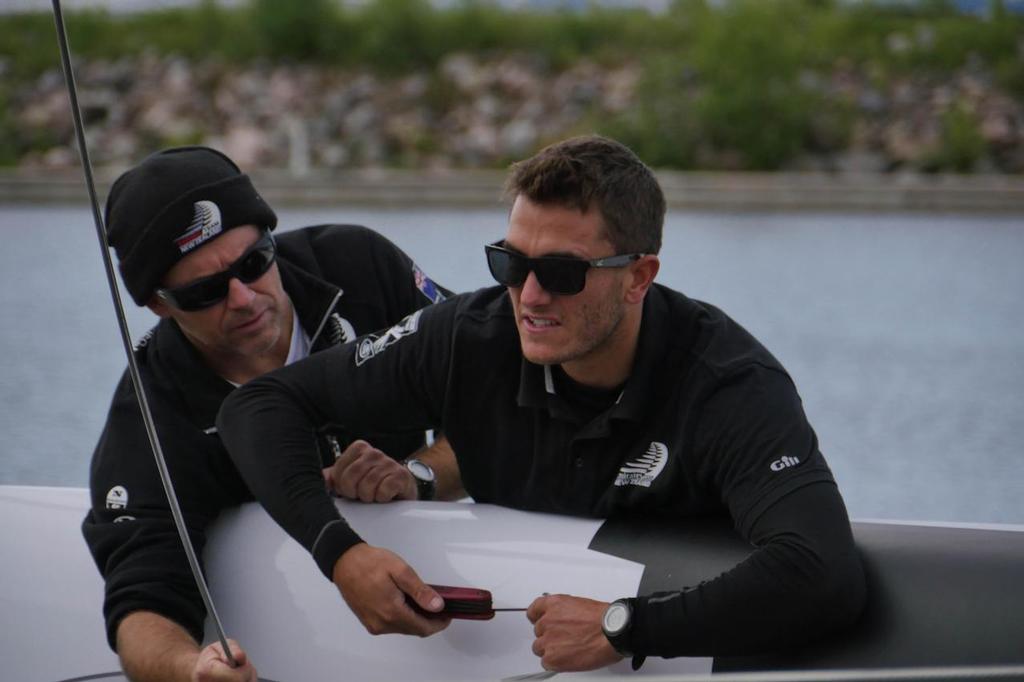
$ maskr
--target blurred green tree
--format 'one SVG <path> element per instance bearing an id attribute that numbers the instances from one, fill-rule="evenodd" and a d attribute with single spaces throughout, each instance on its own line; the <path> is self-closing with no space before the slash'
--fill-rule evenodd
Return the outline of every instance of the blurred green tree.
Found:
<path id="1" fill-rule="evenodd" d="M 341 25 L 338 19 L 338 8 L 333 0 L 302 0 L 298 2 L 275 0 L 250 0 L 249 11 L 254 29 L 260 44 L 260 52 L 270 57 L 289 57 L 300 60 L 322 58 L 332 53 L 331 43 L 342 38 L 338 34 Z"/>
<path id="2" fill-rule="evenodd" d="M 705 20 L 696 32 L 692 51 L 694 67 L 699 75 L 701 86 L 694 108 L 702 130 L 719 154 L 730 153 L 737 156 L 740 167 L 750 169 L 777 169 L 800 152 L 812 129 L 812 118 L 821 101 L 820 95 L 809 87 L 801 77 L 809 56 L 807 36 L 816 9 L 803 0 L 734 0 L 716 13 L 713 21 Z"/>
<path id="3" fill-rule="evenodd" d="M 952 171 L 960 173 L 967 173 L 975 170 L 976 165 L 986 152 L 986 143 L 979 129 L 977 117 L 966 102 L 956 101 L 942 114 L 942 133 L 938 146 L 925 155 L 921 163 L 922 170 L 933 172 L 944 171 Z"/>

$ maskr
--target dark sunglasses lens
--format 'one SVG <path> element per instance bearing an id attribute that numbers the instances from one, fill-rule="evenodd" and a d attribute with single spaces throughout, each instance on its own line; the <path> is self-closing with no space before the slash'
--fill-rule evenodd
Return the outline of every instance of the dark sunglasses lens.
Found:
<path id="1" fill-rule="evenodd" d="M 234 274 L 243 282 L 247 284 L 259 279 L 264 274 L 265 274 L 274 260 L 275 253 L 271 244 L 255 249 L 242 258 L 243 259 L 234 266 Z"/>
<path id="2" fill-rule="evenodd" d="M 225 297 L 227 293 L 227 278 L 223 276 L 215 276 L 178 289 L 172 292 L 175 303 L 181 310 L 192 311 L 208 307 L 212 305 Z"/>
<path id="3" fill-rule="evenodd" d="M 224 299 L 228 294 L 230 278 L 237 278 L 244 283 L 249 284 L 263 276 L 275 261 L 276 252 L 272 238 L 268 235 L 258 242 L 226 271 L 218 273 L 191 284 L 166 292 L 175 307 L 185 311 L 194 311 L 209 307 Z"/>
<path id="4" fill-rule="evenodd" d="M 528 273 L 525 259 L 509 252 L 493 248 L 487 250 L 488 265 L 492 275 L 500 285 L 516 287 L 522 285 Z"/>
<path id="5" fill-rule="evenodd" d="M 534 271 L 540 286 L 550 293 L 570 295 L 579 293 L 585 288 L 586 274 L 589 267 L 585 261 L 559 258 L 539 259 L 534 262 Z"/>

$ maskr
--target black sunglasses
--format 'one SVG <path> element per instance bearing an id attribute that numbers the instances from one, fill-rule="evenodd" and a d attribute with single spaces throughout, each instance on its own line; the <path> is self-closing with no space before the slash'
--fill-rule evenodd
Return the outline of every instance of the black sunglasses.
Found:
<path id="1" fill-rule="evenodd" d="M 534 272 L 541 287 L 553 294 L 572 295 L 580 293 L 585 287 L 587 271 L 591 268 L 612 268 L 623 267 L 643 257 L 640 253 L 616 255 L 598 259 L 588 260 L 564 256 L 550 256 L 531 258 L 503 247 L 504 241 L 485 246 L 488 264 L 491 274 L 498 283 L 510 287 L 522 286 L 530 272 Z"/>
<path id="2" fill-rule="evenodd" d="M 276 260 L 276 247 L 272 234 L 268 231 L 264 231 L 263 236 L 225 270 L 196 280 L 182 286 L 171 288 L 158 288 L 155 292 L 157 296 L 167 303 L 183 311 L 196 311 L 212 306 L 225 298 L 228 294 L 230 280 L 236 278 L 248 285 L 263 276 Z"/>

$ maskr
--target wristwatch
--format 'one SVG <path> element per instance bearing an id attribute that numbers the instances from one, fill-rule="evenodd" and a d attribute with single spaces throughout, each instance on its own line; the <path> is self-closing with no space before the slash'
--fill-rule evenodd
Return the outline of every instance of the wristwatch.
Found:
<path id="1" fill-rule="evenodd" d="M 611 603 L 605 611 L 602 620 L 602 630 L 614 649 L 622 656 L 628 658 L 633 655 L 627 643 L 633 622 L 633 608 L 629 599 L 620 599 Z"/>
<path id="2" fill-rule="evenodd" d="M 433 470 L 429 465 L 418 459 L 414 458 L 406 460 L 405 465 L 412 475 L 416 483 L 417 493 L 417 499 L 427 501 L 434 499 L 436 490 L 435 481 L 435 474 Z"/>

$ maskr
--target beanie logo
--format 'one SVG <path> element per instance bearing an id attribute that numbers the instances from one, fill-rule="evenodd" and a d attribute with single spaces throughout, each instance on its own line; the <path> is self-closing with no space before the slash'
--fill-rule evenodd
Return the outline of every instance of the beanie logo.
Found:
<path id="1" fill-rule="evenodd" d="M 194 203 L 194 215 L 192 221 L 186 230 L 175 242 L 181 253 L 185 254 L 222 232 L 222 223 L 220 209 L 213 201 L 202 200 Z"/>

